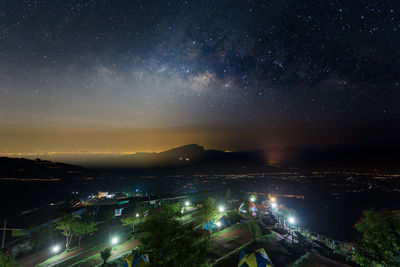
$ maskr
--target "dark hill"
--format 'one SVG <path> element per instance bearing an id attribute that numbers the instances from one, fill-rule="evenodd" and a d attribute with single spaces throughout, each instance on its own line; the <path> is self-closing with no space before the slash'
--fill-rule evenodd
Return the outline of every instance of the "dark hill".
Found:
<path id="1" fill-rule="evenodd" d="M 13 178 L 26 179 L 75 179 L 82 178 L 87 176 L 87 172 L 83 168 L 76 166 L 60 163 L 50 161 L 40 160 L 41 159 L 31 160 L 23 158 L 16 158 L 0 157 L 0 178 L 15 179 Z"/>
<path id="2" fill-rule="evenodd" d="M 264 157 L 264 153 L 258 151 L 240 152 L 228 152 L 217 150 L 208 150 L 203 147 L 196 144 L 189 144 L 158 153 L 139 153 L 128 155 L 104 158 L 91 162 L 88 166 L 98 169 L 116 168 L 133 169 L 147 169 L 162 168 L 173 169 L 181 171 L 206 171 L 211 172 L 224 170 L 231 171 L 241 170 L 251 168 L 263 168 L 267 167 Z"/>

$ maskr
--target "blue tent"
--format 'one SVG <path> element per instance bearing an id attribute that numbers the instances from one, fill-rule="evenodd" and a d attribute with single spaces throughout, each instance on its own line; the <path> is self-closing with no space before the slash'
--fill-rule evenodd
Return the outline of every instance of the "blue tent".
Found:
<path id="1" fill-rule="evenodd" d="M 273 265 L 271 261 L 263 248 L 261 248 L 254 251 L 245 250 L 242 250 L 241 255 L 239 261 L 238 267 L 273 267 Z"/>
<path id="2" fill-rule="evenodd" d="M 212 220 L 210 220 L 206 222 L 202 225 L 201 229 L 204 230 L 208 230 L 210 231 L 218 227 L 217 226 Z"/>

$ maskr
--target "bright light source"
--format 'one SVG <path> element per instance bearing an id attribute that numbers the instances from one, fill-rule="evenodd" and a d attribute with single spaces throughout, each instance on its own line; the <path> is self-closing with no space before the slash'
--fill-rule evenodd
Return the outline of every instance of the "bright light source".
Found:
<path id="1" fill-rule="evenodd" d="M 272 202 L 276 202 L 276 197 L 271 197 L 270 200 Z"/>
<path id="2" fill-rule="evenodd" d="M 219 227 L 221 226 L 221 222 L 219 221 L 215 223 L 217 224 L 216 225 Z"/>
<path id="3" fill-rule="evenodd" d="M 275 202 L 271 203 L 271 207 L 275 209 L 276 207 L 277 209 L 277 204 L 278 203 Z"/>
<path id="4" fill-rule="evenodd" d="M 52 250 L 53 253 L 58 253 L 60 250 L 60 246 L 58 245 L 54 245 L 51 250 Z"/>
<path id="5" fill-rule="evenodd" d="M 185 205 L 186 207 L 190 206 L 190 202 L 189 201 L 185 201 Z"/>
<path id="6" fill-rule="evenodd" d="M 250 201 L 253 202 L 255 201 L 255 199 L 252 195 L 252 197 L 250 197 Z"/>
<path id="7" fill-rule="evenodd" d="M 119 240 L 118 241 L 118 237 L 113 237 L 111 240 L 111 244 L 114 245 L 116 245 L 117 244 Z"/>
<path id="8" fill-rule="evenodd" d="M 135 217 L 136 215 L 136 219 L 137 218 L 140 216 L 139 213 L 136 213 Z"/>
<path id="9" fill-rule="evenodd" d="M 219 206 L 218 208 L 219 212 L 224 212 L 225 208 L 223 206 Z"/>
<path id="10" fill-rule="evenodd" d="M 295 222 L 296 222 L 294 217 L 290 217 L 289 216 L 288 221 L 290 224 L 295 224 Z"/>

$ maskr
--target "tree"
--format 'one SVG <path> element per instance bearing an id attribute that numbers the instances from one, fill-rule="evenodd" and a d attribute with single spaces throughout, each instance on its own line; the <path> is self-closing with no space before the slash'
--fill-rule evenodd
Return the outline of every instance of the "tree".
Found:
<path id="1" fill-rule="evenodd" d="M 152 266 L 202 266 L 206 261 L 206 257 L 207 253 L 205 251 L 208 247 L 208 243 L 201 238 L 201 233 L 193 230 L 193 225 L 189 224 L 183 224 L 180 219 L 182 206 L 177 204 L 166 204 L 161 206 L 159 212 L 146 218 L 143 224 L 141 224 L 142 236 L 140 237 L 141 243 L 140 249 L 142 253 L 146 253 L 150 254 Z"/>
<path id="2" fill-rule="evenodd" d="M 362 266 L 400 266 L 400 211 L 393 211 L 383 210 L 378 212 L 369 210 L 363 212 L 361 219 L 354 226 L 357 231 L 361 233 L 361 237 L 356 244 L 355 261 Z"/>
<path id="3" fill-rule="evenodd" d="M 216 206 L 215 202 L 216 202 L 214 198 L 209 197 L 208 199 L 202 202 L 200 207 L 196 213 L 193 216 L 194 221 L 198 224 L 202 224 L 210 220 L 215 220 L 217 217 L 219 213 Z"/>
<path id="4" fill-rule="evenodd" d="M 7 253 L 0 251 L 0 266 L 3 267 L 13 267 L 20 266 L 14 258 L 8 253 Z"/>
<path id="5" fill-rule="evenodd" d="M 73 229 L 74 235 L 78 238 L 79 242 L 79 246 L 81 246 L 81 238 L 96 231 L 97 229 L 97 223 L 91 221 L 86 218 L 81 219 L 83 220 L 76 220 Z"/>
<path id="6" fill-rule="evenodd" d="M 230 200 L 232 197 L 231 189 L 229 188 L 228 188 L 225 195 L 225 199 Z"/>
<path id="7" fill-rule="evenodd" d="M 56 224 L 56 229 L 61 231 L 61 234 L 65 236 L 66 237 L 66 241 L 65 250 L 68 251 L 70 246 L 70 244 L 74 235 L 74 229 L 76 221 L 75 218 L 73 218 L 71 214 L 62 214 L 60 219 Z"/>
<path id="8" fill-rule="evenodd" d="M 139 223 L 141 220 L 141 218 L 136 216 L 136 214 L 132 214 L 132 215 L 121 218 L 121 221 L 124 226 L 128 226 L 132 227 L 132 234 L 134 234 L 135 230 L 135 225 Z"/>
<path id="9" fill-rule="evenodd" d="M 59 234 L 56 230 L 54 226 L 54 225 L 49 224 L 51 225 L 41 226 L 32 226 L 29 228 L 30 238 L 30 243 L 32 247 L 33 250 L 36 251 L 46 246 L 50 243 L 55 239 L 59 238 Z"/>
<path id="10" fill-rule="evenodd" d="M 132 228 L 132 234 L 134 234 L 135 229 L 135 225 L 139 223 L 143 220 L 144 215 L 147 209 L 147 207 L 143 205 L 140 205 L 136 207 L 135 211 L 131 214 L 127 216 L 121 218 L 121 221 L 124 226 L 131 226 Z"/>
<path id="11" fill-rule="evenodd" d="M 111 247 L 108 247 L 104 248 L 101 252 L 100 250 L 100 255 L 103 261 L 103 265 L 106 265 L 107 262 L 110 257 L 111 257 L 111 253 L 112 249 Z"/>
<path id="12" fill-rule="evenodd" d="M 250 231 L 252 235 L 254 240 L 256 241 L 261 235 L 261 231 L 258 224 L 257 223 L 253 217 L 251 217 L 248 224 L 249 230 Z"/>

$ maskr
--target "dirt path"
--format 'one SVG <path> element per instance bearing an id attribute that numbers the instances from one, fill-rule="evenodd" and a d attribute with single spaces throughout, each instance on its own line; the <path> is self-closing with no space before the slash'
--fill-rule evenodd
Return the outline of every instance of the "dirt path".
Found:
<path id="1" fill-rule="evenodd" d="M 223 233 L 214 237 L 213 240 L 214 244 L 218 250 L 219 251 L 220 251 L 222 255 L 230 252 L 236 248 L 242 245 L 251 241 L 252 237 L 251 233 L 246 230 L 242 229 L 233 229 L 233 230 Z"/>

